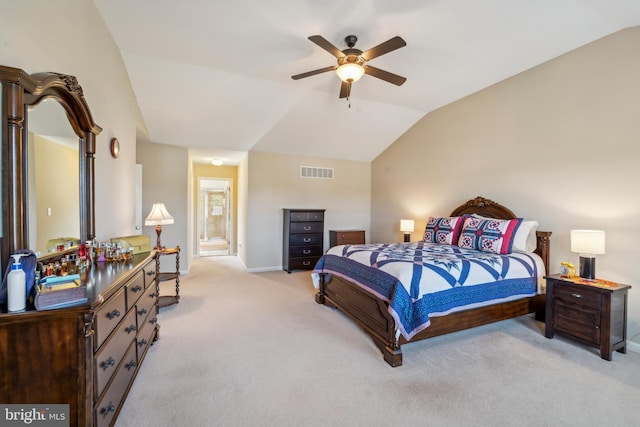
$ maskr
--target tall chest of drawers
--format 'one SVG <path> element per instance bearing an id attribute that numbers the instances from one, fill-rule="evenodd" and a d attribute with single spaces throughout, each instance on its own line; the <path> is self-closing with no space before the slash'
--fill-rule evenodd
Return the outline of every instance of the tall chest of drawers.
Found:
<path id="1" fill-rule="evenodd" d="M 308 270 L 313 269 L 316 263 L 323 254 L 324 242 L 324 209 L 284 209 L 283 216 L 283 269 L 289 273 L 293 270 L 300 269 Z"/>
<path id="2" fill-rule="evenodd" d="M 157 323 L 158 289 L 156 279 L 157 269 L 155 252 L 135 255 L 132 262 L 116 264 L 99 263 L 91 267 L 90 272 L 83 280 L 87 285 L 88 305 L 47 311 L 28 310 L 22 313 L 6 313 L 6 306 L 0 314 L 0 385 L 0 402 L 22 404 L 69 404 L 69 426 L 108 426 L 113 425 L 150 345 L 157 337 L 159 327 Z"/>

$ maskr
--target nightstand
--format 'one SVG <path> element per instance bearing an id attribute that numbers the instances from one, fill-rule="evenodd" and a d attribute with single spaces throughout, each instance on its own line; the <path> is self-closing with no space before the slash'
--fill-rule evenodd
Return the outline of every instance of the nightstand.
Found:
<path id="1" fill-rule="evenodd" d="M 568 278 L 557 275 L 546 276 L 546 304 L 545 337 L 552 338 L 557 333 L 574 339 L 588 345 L 599 347 L 601 357 L 606 360 L 611 360 L 613 350 L 626 354 L 627 324 L 627 293 L 631 286 L 598 279 L 588 280 L 577 277 Z"/>
<path id="2" fill-rule="evenodd" d="M 365 230 L 330 230 L 330 247 L 347 244 L 365 244 Z"/>

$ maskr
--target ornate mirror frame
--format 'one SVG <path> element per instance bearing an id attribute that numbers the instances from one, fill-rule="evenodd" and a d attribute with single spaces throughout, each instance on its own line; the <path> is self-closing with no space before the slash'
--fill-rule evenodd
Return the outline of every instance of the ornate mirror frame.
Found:
<path id="1" fill-rule="evenodd" d="M 27 248 L 29 243 L 28 216 L 28 171 L 27 167 L 28 109 L 47 99 L 54 99 L 62 106 L 75 133 L 79 138 L 79 169 L 80 173 L 79 194 L 80 241 L 92 240 L 95 236 L 95 189 L 94 176 L 96 137 L 102 130 L 93 120 L 90 110 L 76 77 L 62 74 L 49 72 L 30 75 L 20 69 L 0 65 L 0 80 L 2 84 L 1 162 L 2 166 L 2 231 L 0 249 L 3 262 L 16 250 Z"/>

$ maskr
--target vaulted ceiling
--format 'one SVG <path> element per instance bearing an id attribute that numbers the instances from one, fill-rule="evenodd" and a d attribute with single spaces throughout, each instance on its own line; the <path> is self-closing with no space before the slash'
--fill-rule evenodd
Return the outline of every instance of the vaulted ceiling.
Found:
<path id="1" fill-rule="evenodd" d="M 142 132 L 149 141 L 192 148 L 197 159 L 220 158 L 233 165 L 249 150 L 365 161 L 373 160 L 424 115 L 440 107 L 609 34 L 640 23 L 640 0 L 369 0 L 156 0 L 152 1 L 94 0 L 121 51 L 147 129 Z M 399 87 L 367 75 L 353 85 L 350 102 L 339 98 L 340 80 L 333 71 L 294 81 L 292 75 L 336 64 L 333 56 L 307 39 L 310 35 L 321 35 L 340 49 L 346 48 L 344 37 L 351 34 L 358 36 L 357 49 L 366 50 L 397 35 L 407 41 L 407 46 L 372 60 L 371 65 L 408 78 L 405 84 Z"/>

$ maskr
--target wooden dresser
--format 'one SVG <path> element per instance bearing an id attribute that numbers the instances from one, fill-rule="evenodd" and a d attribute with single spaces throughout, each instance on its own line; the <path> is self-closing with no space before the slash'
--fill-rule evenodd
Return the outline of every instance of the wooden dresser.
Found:
<path id="1" fill-rule="evenodd" d="M 48 311 L 28 311 L 21 313 L 7 313 L 4 306 L 0 315 L 0 402 L 22 404 L 70 404 L 70 426 L 108 426 L 113 424 L 151 343 L 157 339 L 159 327 L 157 323 L 158 295 L 156 252 L 137 254 L 130 263 L 96 263 L 80 277 L 87 285 L 88 305 Z"/>
<path id="2" fill-rule="evenodd" d="M 354 244 L 365 244 L 365 230 L 330 230 L 329 233 L 330 243 L 330 247 L 339 245 Z"/>
<path id="3" fill-rule="evenodd" d="M 319 258 L 323 255 L 324 241 L 324 209 L 284 209 L 283 222 L 283 270 L 290 272 L 296 269 L 303 269 L 308 270 L 313 269 Z"/>

